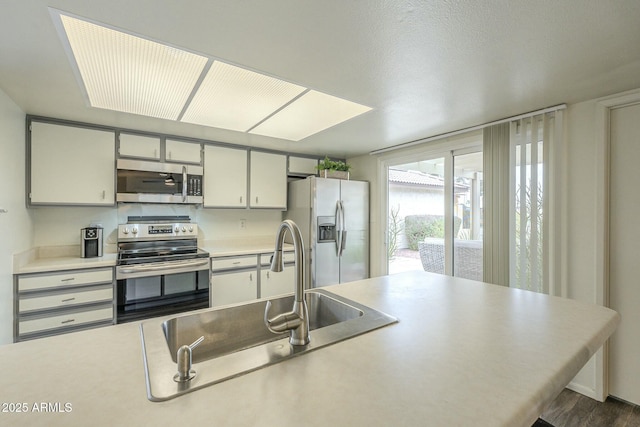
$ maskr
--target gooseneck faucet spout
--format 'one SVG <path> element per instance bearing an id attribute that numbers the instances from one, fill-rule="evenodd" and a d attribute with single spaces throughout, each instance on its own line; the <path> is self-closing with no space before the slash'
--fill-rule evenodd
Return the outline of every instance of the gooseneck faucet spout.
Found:
<path id="1" fill-rule="evenodd" d="M 295 267 L 296 271 L 294 284 L 295 288 L 295 296 L 292 312 L 283 313 L 269 319 L 268 314 L 271 307 L 271 300 L 266 303 L 264 318 L 265 324 L 270 331 L 278 334 L 286 331 L 290 331 L 290 345 L 301 346 L 307 345 L 310 341 L 309 328 L 309 316 L 304 294 L 305 283 L 305 256 L 303 240 L 300 230 L 296 224 L 290 220 L 285 220 L 280 224 L 276 238 L 274 254 L 271 264 L 271 271 L 278 272 L 283 271 L 282 249 L 287 229 L 289 231 L 293 240 L 295 260 Z"/>

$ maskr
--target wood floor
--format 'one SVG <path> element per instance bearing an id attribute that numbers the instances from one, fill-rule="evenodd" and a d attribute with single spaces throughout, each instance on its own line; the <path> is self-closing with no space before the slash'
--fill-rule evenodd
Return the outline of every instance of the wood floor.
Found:
<path id="1" fill-rule="evenodd" d="M 599 402 L 567 389 L 565 389 L 542 415 L 541 418 L 556 427 L 640 427 L 640 407 L 610 397 L 603 403 Z"/>

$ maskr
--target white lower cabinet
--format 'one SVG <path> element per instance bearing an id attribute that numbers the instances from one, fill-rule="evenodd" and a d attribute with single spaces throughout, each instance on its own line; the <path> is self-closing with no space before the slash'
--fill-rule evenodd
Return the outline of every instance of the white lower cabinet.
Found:
<path id="1" fill-rule="evenodd" d="M 225 305 L 252 301 L 261 298 L 265 298 L 294 292 L 294 277 L 295 271 L 293 261 L 293 252 L 285 252 L 283 256 L 285 267 L 283 272 L 275 273 L 270 271 L 269 264 L 271 253 L 267 254 L 232 257 L 212 257 L 212 272 L 210 293 L 211 297 L 211 307 L 217 307 Z"/>
<path id="2" fill-rule="evenodd" d="M 260 285 L 260 298 L 266 298 L 286 294 L 290 294 L 294 292 L 295 271 L 294 264 L 294 252 L 287 252 L 283 254 L 284 268 L 282 272 L 274 272 L 270 271 L 269 262 L 271 254 L 261 254 Z"/>
<path id="3" fill-rule="evenodd" d="M 255 270 L 219 273 L 213 273 L 212 277 L 211 298 L 211 306 L 216 307 L 231 304 L 254 300 L 257 298 L 257 275 Z"/>
<path id="4" fill-rule="evenodd" d="M 113 267 L 32 274 L 15 276 L 15 315 L 14 342 L 71 332 L 77 330 L 114 324 L 115 320 L 114 311 L 114 296 Z"/>

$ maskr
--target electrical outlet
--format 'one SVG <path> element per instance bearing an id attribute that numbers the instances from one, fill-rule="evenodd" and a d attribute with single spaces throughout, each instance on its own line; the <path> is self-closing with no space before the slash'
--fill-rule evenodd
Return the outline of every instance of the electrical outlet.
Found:
<path id="1" fill-rule="evenodd" d="M 240 219 L 239 222 L 239 228 L 241 229 L 245 229 L 246 227 L 246 220 L 244 219 Z"/>

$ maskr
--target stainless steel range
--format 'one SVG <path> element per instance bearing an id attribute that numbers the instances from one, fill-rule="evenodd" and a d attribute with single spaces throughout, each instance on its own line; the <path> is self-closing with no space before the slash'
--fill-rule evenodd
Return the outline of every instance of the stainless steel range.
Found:
<path id="1" fill-rule="evenodd" d="M 118 226 L 118 257 L 116 267 L 117 291 L 117 322 L 121 323 L 185 311 L 209 307 L 209 254 L 197 247 L 198 226 L 185 216 L 130 217 L 127 223 Z"/>

